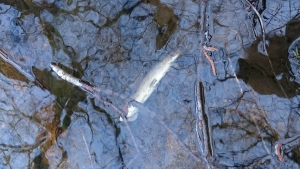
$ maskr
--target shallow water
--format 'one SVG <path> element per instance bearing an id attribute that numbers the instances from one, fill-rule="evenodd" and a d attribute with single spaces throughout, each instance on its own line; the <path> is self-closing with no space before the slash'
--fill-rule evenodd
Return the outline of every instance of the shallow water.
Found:
<path id="1" fill-rule="evenodd" d="M 261 54 L 261 28 L 257 17 L 246 2 L 234 0 L 188 1 L 165 0 L 133 1 L 76 1 L 35 0 L 33 1 L 3 1 L 0 5 L 0 46 L 19 67 L 0 59 L 0 105 L 2 125 L 0 163 L 1 168 L 219 168 L 224 167 L 277 168 L 299 167 L 299 147 L 294 145 L 293 149 L 283 149 L 283 163 L 275 153 L 275 144 L 282 143 L 288 145 L 286 139 L 299 135 L 299 110 L 297 74 L 292 71 L 288 57 L 288 48 L 299 35 L 299 16 L 300 4 L 297 0 L 283 1 L 251 1 L 261 14 L 265 27 L 266 37 L 270 44 L 267 46 L 268 56 Z M 174 62 L 144 105 L 133 101 L 131 97 L 149 72 L 168 55 L 178 49 L 183 53 Z M 97 89 L 95 92 L 87 92 L 61 79 L 50 68 L 50 62 L 57 62 L 62 69 L 72 76 L 87 81 Z M 120 115 L 125 112 L 128 102 L 139 108 L 138 118 L 132 122 L 119 122 Z M 201 86 L 200 98 L 195 91 L 195 85 Z M 209 51 L 203 51 L 203 45 L 214 48 Z M 216 76 L 211 70 L 215 66 Z M 201 108 L 196 110 L 197 101 Z M 208 60 L 204 52 L 213 60 Z"/>

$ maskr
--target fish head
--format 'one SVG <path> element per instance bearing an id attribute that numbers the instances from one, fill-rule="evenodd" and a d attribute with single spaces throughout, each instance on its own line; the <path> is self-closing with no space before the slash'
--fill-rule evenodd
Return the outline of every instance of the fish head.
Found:
<path id="1" fill-rule="evenodd" d="M 50 65 L 53 66 L 57 66 L 59 65 L 55 62 L 51 62 Z"/>
<path id="2" fill-rule="evenodd" d="M 127 113 L 126 117 L 127 121 L 135 121 L 137 118 L 137 110 L 139 110 L 135 107 L 131 105 L 125 104 L 124 107 L 126 109 L 125 113 L 126 111 Z M 120 117 L 120 121 L 124 121 L 122 117 Z"/>

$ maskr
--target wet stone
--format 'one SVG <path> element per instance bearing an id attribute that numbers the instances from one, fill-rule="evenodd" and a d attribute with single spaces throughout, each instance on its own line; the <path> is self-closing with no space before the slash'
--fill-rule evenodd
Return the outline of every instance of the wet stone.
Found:
<path id="1" fill-rule="evenodd" d="M 99 17 L 101 16 L 96 12 L 92 10 L 88 11 L 86 11 L 82 13 L 81 18 L 85 21 L 92 21 L 93 23 L 99 25 L 97 26 L 102 26 L 101 24 L 97 24 L 99 23 L 101 19 L 105 19 L 103 17 Z"/>
<path id="2" fill-rule="evenodd" d="M 33 87 L 25 83 L 9 79 L 2 75 L 0 76 L 1 80 L 2 96 L 0 100 L 2 104 L 1 108 L 2 112 L 1 118 L 4 123 L 1 130 L 1 148 L 4 153 L 5 151 L 5 156 L 2 156 L 2 161 L 6 158 L 10 158 L 9 165 L 14 168 L 25 168 L 34 164 L 30 164 L 34 158 L 29 158 L 30 152 L 35 152 L 37 148 L 37 142 L 36 138 L 37 138 L 41 131 L 45 130 L 45 126 L 42 126 L 38 121 L 40 120 L 34 121 L 33 119 L 36 113 L 40 113 L 46 107 L 52 104 L 54 97 L 49 94 L 49 92 L 41 90 L 41 89 L 35 86 Z M 2 163 L 2 167 L 0 168 L 5 168 L 6 163 Z"/>
<path id="3" fill-rule="evenodd" d="M 26 168 L 28 165 L 28 159 L 29 161 L 27 153 L 12 153 L 10 160 L 11 167 L 14 168 Z"/>
<path id="4" fill-rule="evenodd" d="M 285 29 L 284 25 L 289 21 L 298 13 L 296 9 L 299 7 L 299 2 L 296 0 L 291 0 L 290 2 L 282 1 L 274 1 L 276 2 L 269 1 L 265 1 L 267 2 L 266 6 L 267 6 L 266 10 L 263 11 L 262 16 L 264 23 L 268 23 L 265 30 L 270 36 L 276 36 L 274 35 L 281 36 L 285 36 Z M 260 25 L 257 25 L 257 31 L 260 32 L 260 28 L 258 26 Z M 291 8 L 291 11 L 289 12 L 286 11 L 287 8 Z M 292 4 L 292 6 L 289 5 Z M 278 17 L 273 17 L 276 16 Z"/>
<path id="5" fill-rule="evenodd" d="M 60 162 L 61 162 L 62 158 L 62 152 L 58 145 L 56 144 L 52 146 L 47 150 L 46 155 L 46 157 L 49 162 L 49 164 L 52 166 L 50 167 L 55 167 L 53 168 L 57 167 Z"/>
<path id="6" fill-rule="evenodd" d="M 43 5 L 44 3 L 51 4 L 55 2 L 55 0 L 33 0 L 32 2 L 37 4 L 38 5 Z"/>
<path id="7" fill-rule="evenodd" d="M 77 5 L 77 2 L 79 1 L 75 0 L 70 0 L 66 1 L 56 1 L 55 4 L 57 7 L 68 11 L 72 11 L 72 10 L 76 9 Z"/>
<path id="8" fill-rule="evenodd" d="M 110 1 L 84 1 L 71 0 L 67 1 L 35 0 L 30 8 L 18 9 L 1 3 L 0 42 L 1 48 L 11 54 L 14 61 L 30 74 L 32 66 L 44 71 L 42 77 L 49 76 L 50 80 L 41 80 L 45 88 L 38 86 L 32 82 L 22 82 L 10 79 L 0 73 L 0 104 L 2 125 L 1 138 L 0 168 L 37 168 L 43 166 L 50 168 L 211 168 L 290 168 L 299 166 L 299 148 L 282 153 L 285 162 L 280 162 L 274 148 L 276 143 L 299 134 L 298 82 L 289 72 L 288 55 L 286 46 L 296 39 L 297 17 L 284 28 L 285 24 L 299 13 L 297 0 L 279 2 L 267 0 L 265 5 L 259 1 L 253 1 L 253 5 L 260 11 L 266 30 L 267 38 L 270 42 L 269 57 L 263 56 L 256 52 L 259 45 L 261 30 L 258 18 L 247 2 L 235 0 L 229 1 L 223 0 L 199 1 L 158 0 L 142 1 L 128 0 Z M 119 122 L 120 114 L 126 113 L 129 104 L 134 103 L 132 98 L 144 79 L 157 65 L 176 49 L 180 50 L 181 54 L 172 64 L 153 92 L 143 104 L 139 104 L 137 120 L 130 122 Z M 50 73 L 49 63 L 53 61 L 57 62 L 74 77 L 86 80 L 98 90 L 94 92 L 85 92 L 58 77 L 55 72 Z M 201 81 L 203 88 L 201 105 L 206 116 L 200 123 L 195 108 L 195 80 Z M 199 145 L 204 141 L 198 134 L 203 128 L 205 122 L 207 126 L 212 157 L 205 156 Z M 202 51 L 204 45 L 218 49 L 207 52 L 213 63 L 207 59 Z M 208 31 L 212 41 L 204 43 L 204 33 L 199 30 Z M 288 53 L 293 55 L 296 48 L 293 44 Z M 58 105 L 57 112 L 53 112 L 54 99 Z M 205 14 L 201 13 L 204 3 L 208 6 Z M 59 92 L 52 90 L 55 86 L 61 87 Z M 271 39 L 273 35 L 282 36 L 277 39 Z M 49 122 L 56 122 L 50 130 Z M 215 66 L 217 75 L 211 71 Z M 269 65 L 269 61 L 273 63 L 273 68 Z"/>
<path id="9" fill-rule="evenodd" d="M 295 76 L 295 81 L 298 83 L 300 83 L 299 75 L 300 69 L 299 71 L 300 67 L 300 60 L 299 51 L 298 51 L 300 47 L 300 38 L 298 37 L 297 39 L 293 41 L 291 45 L 290 45 L 288 50 L 289 54 L 288 58 L 290 62 L 291 70 Z"/>
<path id="10" fill-rule="evenodd" d="M 50 61 L 52 56 L 52 52 L 48 41 L 45 35 L 41 33 L 42 29 L 39 19 L 32 14 L 27 15 L 23 15 L 21 19 L 17 20 L 19 14 L 15 10 L 14 8 L 10 8 L 7 12 L 2 14 L 1 18 L 3 19 L 7 18 L 6 21 L 2 20 L 1 24 L 6 31 L 2 32 L 3 36 L 6 40 L 1 43 L 5 51 L 10 54 L 11 58 L 18 64 L 24 68 L 22 69 L 27 69 L 28 72 L 24 72 L 25 74 L 29 74 L 29 76 L 34 76 L 30 67 L 34 66 L 39 69 L 43 69 L 48 65 Z"/>

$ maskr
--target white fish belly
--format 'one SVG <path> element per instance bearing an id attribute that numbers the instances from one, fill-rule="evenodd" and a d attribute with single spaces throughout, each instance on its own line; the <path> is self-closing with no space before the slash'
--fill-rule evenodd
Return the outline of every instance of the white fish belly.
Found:
<path id="1" fill-rule="evenodd" d="M 180 54 L 180 50 L 176 50 L 176 51 L 167 56 L 165 59 L 160 62 L 147 74 L 143 80 L 135 93 L 131 98 L 138 102 L 143 103 L 148 99 L 156 88 L 156 87 L 159 82 L 164 76 L 169 69 L 171 65 L 176 59 Z M 134 121 L 137 117 L 138 109 L 135 107 L 131 105 L 128 106 L 127 120 L 130 121 Z M 122 121 L 122 118 L 119 119 Z"/>
<path id="2" fill-rule="evenodd" d="M 53 64 L 52 62 L 50 65 L 50 66 L 53 71 L 61 78 L 64 80 L 65 80 L 77 86 L 81 87 L 83 85 L 81 84 L 79 79 L 74 77 L 71 75 L 67 73 L 58 66 Z"/>

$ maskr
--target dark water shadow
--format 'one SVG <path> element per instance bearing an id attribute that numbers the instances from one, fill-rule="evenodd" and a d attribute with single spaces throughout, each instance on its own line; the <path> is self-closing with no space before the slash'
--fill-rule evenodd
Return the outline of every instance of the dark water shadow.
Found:
<path id="1" fill-rule="evenodd" d="M 67 114 L 62 120 L 63 120 L 61 128 L 65 129 L 70 125 L 71 121 L 70 116 L 71 116 L 73 111 L 79 111 L 82 109 L 78 107 L 78 102 L 82 101 L 86 99 L 86 93 L 77 87 L 75 87 L 70 83 L 66 81 L 59 79 L 52 75 L 52 73 L 47 70 L 40 71 L 40 70 L 33 68 L 33 71 L 36 76 L 37 80 L 42 84 L 44 88 L 48 90 L 53 94 L 56 96 L 56 101 L 58 110 L 56 112 L 58 116 L 62 116 L 62 112 L 63 108 L 65 110 Z M 59 66 L 63 67 L 66 72 L 77 75 L 82 73 L 73 72 L 75 71 L 68 69 L 61 65 Z"/>
<path id="2" fill-rule="evenodd" d="M 144 3 L 148 3 L 153 5 L 157 7 L 157 10 L 155 14 L 154 15 L 154 19 L 158 25 L 159 33 L 156 38 L 156 47 L 157 49 L 161 49 L 167 42 L 171 36 L 175 31 L 177 27 L 177 24 L 178 18 L 174 13 L 173 9 L 170 8 L 165 5 L 164 5 L 158 0 L 144 0 Z"/>
<path id="3" fill-rule="evenodd" d="M 261 54 L 257 51 L 258 41 L 259 43 L 260 39 L 253 43 L 249 49 L 246 52 L 248 55 L 247 59 L 239 59 L 239 65 L 240 69 L 238 73 L 238 77 L 244 80 L 244 82 L 248 84 L 257 92 L 264 95 L 274 94 L 280 97 L 285 97 L 285 95 L 281 89 L 280 84 L 289 99 L 299 94 L 299 90 L 300 85 L 295 81 L 295 75 L 292 74 L 290 70 L 290 64 L 288 58 L 288 47 L 300 34 L 299 30 L 300 26 L 300 22 L 292 21 L 287 24 L 286 29 L 286 37 L 278 37 L 268 38 L 270 44 L 268 48 L 267 48 L 269 55 L 268 57 Z M 272 62 L 273 70 L 270 64 Z M 274 75 L 275 72 L 276 78 Z"/>

